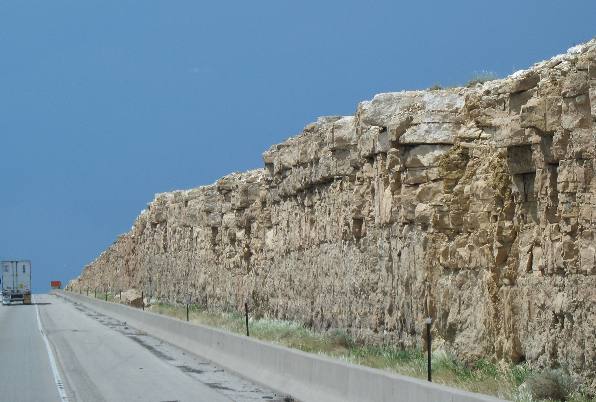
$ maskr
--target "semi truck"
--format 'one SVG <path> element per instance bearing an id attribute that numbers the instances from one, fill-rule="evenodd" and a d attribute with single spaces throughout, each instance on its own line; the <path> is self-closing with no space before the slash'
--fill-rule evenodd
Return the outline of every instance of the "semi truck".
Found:
<path id="1" fill-rule="evenodd" d="M 24 304 L 31 304 L 31 262 L 27 260 L 22 260 L 18 261 L 0 261 L 0 268 L 2 272 L 1 276 L 2 302 L 5 305 L 20 301 Z"/>

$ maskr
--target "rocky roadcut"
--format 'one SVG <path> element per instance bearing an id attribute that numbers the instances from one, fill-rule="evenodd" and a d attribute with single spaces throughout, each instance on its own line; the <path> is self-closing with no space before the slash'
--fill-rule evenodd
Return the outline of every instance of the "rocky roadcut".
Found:
<path id="1" fill-rule="evenodd" d="M 592 391 L 596 391 L 596 181 L 594 177 L 596 146 L 596 39 L 506 78 L 466 88 L 380 94 L 358 106 L 355 116 L 320 118 L 298 135 L 270 148 L 263 156 L 266 168 L 227 176 L 209 186 L 157 195 L 133 226 L 69 285 L 70 289 L 141 289 L 164 301 L 186 302 L 188 295 L 203 305 L 243 308 L 246 299 L 255 315 L 295 320 L 318 329 L 345 328 L 356 338 L 373 343 L 389 342 L 409 346 L 422 343 L 425 316 L 433 316 L 434 340 L 466 362 L 483 357 L 529 362 L 540 367 L 563 366 Z"/>

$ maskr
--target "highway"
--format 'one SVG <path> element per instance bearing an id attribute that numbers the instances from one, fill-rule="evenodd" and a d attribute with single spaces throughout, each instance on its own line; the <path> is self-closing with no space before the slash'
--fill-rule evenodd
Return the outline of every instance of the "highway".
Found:
<path id="1" fill-rule="evenodd" d="M 53 295 L 34 295 L 34 305 L 22 305 L 0 306 L 0 400 L 13 402 L 90 401 L 181 401 L 284 401 L 291 400 L 224 370 L 203 359 L 128 326 L 127 324 L 97 313 L 87 307 Z"/>
<path id="2" fill-rule="evenodd" d="M 57 387 L 55 383 L 44 340 L 38 328 L 36 312 L 36 306 L 28 305 L 18 305 L 6 306 L 0 305 L 0 399 L 4 401 L 60 401 Z"/>

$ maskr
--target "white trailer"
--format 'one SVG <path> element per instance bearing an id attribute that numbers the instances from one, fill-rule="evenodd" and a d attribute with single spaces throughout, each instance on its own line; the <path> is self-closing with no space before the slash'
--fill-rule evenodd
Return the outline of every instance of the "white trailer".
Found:
<path id="1" fill-rule="evenodd" d="M 2 272 L 1 280 L 2 292 L 2 303 L 6 305 L 16 301 L 20 301 L 24 304 L 31 304 L 31 262 L 27 260 L 22 260 L 20 261 L 4 261 L 0 262 L 0 268 Z"/>

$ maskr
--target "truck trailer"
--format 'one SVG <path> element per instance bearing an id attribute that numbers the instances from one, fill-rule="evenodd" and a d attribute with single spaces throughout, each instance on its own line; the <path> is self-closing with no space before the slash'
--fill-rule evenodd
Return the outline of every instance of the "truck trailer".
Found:
<path id="1" fill-rule="evenodd" d="M 2 272 L 1 280 L 2 292 L 2 303 L 5 305 L 20 301 L 24 304 L 31 304 L 31 262 L 27 260 L 22 260 L 18 261 L 4 261 L 0 262 L 0 268 Z"/>

